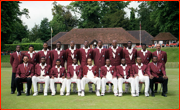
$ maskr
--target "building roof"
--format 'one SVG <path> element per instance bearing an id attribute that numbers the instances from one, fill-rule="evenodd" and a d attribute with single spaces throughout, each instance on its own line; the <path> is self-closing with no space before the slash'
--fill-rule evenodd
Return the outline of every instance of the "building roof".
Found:
<path id="1" fill-rule="evenodd" d="M 147 44 L 148 45 L 152 45 L 152 40 L 154 37 L 146 31 L 145 30 L 141 30 L 141 42 Z M 139 34 L 140 34 L 139 30 L 128 30 L 127 32 L 129 33 L 133 36 L 140 41 L 140 39 Z"/>
<path id="2" fill-rule="evenodd" d="M 159 33 L 158 35 L 155 35 L 157 36 L 153 38 L 155 39 L 151 39 L 154 41 L 157 40 L 157 41 L 170 40 L 177 40 L 177 38 L 173 36 L 170 32 L 163 32 Z"/>
<path id="3" fill-rule="evenodd" d="M 117 43 L 127 43 L 128 41 L 132 41 L 132 43 L 139 43 L 139 40 L 138 40 L 130 34 L 127 31 L 120 27 L 121 28 L 89 28 L 77 29 L 73 29 L 66 34 L 61 37 L 52 43 L 55 44 L 56 44 L 57 41 L 61 41 L 62 44 L 68 44 L 72 41 L 73 41 L 77 44 L 83 44 L 86 39 L 87 41 L 92 42 L 94 40 L 102 40 L 104 44 L 108 44 L 112 43 L 112 40 L 117 40 Z"/>
<path id="4" fill-rule="evenodd" d="M 58 39 L 67 33 L 68 32 L 60 32 L 53 37 L 52 38 L 52 42 L 56 41 Z M 47 41 L 49 47 L 50 45 L 51 47 L 51 39 L 50 39 Z"/>

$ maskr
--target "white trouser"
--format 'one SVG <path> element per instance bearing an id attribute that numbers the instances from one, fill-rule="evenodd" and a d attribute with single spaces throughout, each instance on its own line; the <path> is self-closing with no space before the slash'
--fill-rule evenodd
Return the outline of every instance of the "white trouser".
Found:
<path id="1" fill-rule="evenodd" d="M 91 82 L 97 85 L 97 90 L 100 90 L 100 86 L 101 82 L 100 78 L 96 77 L 97 78 L 88 79 L 90 78 L 83 77 L 81 81 L 81 90 L 84 90 L 85 88 L 85 84 L 89 82 Z"/>
<path id="2" fill-rule="evenodd" d="M 47 93 L 49 82 L 49 78 L 50 80 L 49 76 L 45 76 L 41 78 L 39 77 L 33 76 L 32 79 L 32 81 L 34 89 L 34 93 L 35 93 L 39 92 L 37 90 L 37 82 L 45 82 L 44 94 L 45 93 Z"/>
<path id="3" fill-rule="evenodd" d="M 126 79 L 120 78 L 118 78 L 118 85 L 119 93 L 122 93 L 123 92 L 122 87 L 123 83 L 125 82 L 129 82 L 131 85 L 131 92 L 132 94 L 135 93 L 135 79 L 130 77 L 131 78 Z"/>
<path id="4" fill-rule="evenodd" d="M 148 93 L 149 87 L 149 77 L 147 76 L 140 76 L 142 77 L 136 76 L 135 79 L 135 87 L 136 93 L 139 93 L 139 82 L 145 82 L 145 93 Z"/>
<path id="5" fill-rule="evenodd" d="M 65 90 L 66 83 L 67 79 L 66 78 L 62 79 L 64 78 L 56 78 L 52 79 L 51 77 L 50 82 L 50 86 L 52 93 L 55 93 L 55 82 L 61 82 L 62 84 L 62 88 L 61 86 L 60 92 L 64 92 Z"/>
<path id="6" fill-rule="evenodd" d="M 78 92 L 82 91 L 81 90 L 80 86 L 81 80 L 79 79 L 70 78 L 72 79 L 67 79 L 66 87 L 66 91 L 69 92 L 70 92 L 71 82 L 75 82 L 77 84 L 78 88 Z"/>
<path id="7" fill-rule="evenodd" d="M 117 78 L 110 79 L 104 78 L 102 78 L 101 82 L 102 86 L 101 93 L 105 93 L 105 87 L 107 82 L 109 82 L 113 83 L 114 87 L 114 93 L 117 93 Z"/>

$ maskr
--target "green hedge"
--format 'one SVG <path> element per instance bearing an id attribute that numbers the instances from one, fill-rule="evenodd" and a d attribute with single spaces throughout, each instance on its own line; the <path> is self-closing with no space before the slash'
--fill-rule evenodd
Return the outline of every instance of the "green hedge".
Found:
<path id="1" fill-rule="evenodd" d="M 15 51 L 16 47 L 16 45 L 20 45 L 21 46 L 21 50 L 24 51 L 28 51 L 29 45 L 33 45 L 34 46 L 34 50 L 41 50 L 43 46 L 43 43 L 23 43 L 19 44 L 5 44 L 5 48 L 1 50 L 6 51 Z"/>

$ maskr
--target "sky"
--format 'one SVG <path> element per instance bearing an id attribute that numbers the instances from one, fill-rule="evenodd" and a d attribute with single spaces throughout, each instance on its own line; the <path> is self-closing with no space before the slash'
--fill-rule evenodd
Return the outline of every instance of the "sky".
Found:
<path id="1" fill-rule="evenodd" d="M 52 12 L 51 10 L 53 6 L 52 5 L 53 1 L 21 1 L 22 3 L 21 2 L 20 7 L 21 11 L 23 8 L 27 8 L 29 10 L 29 14 L 30 18 L 27 19 L 24 15 L 20 17 L 25 25 L 27 25 L 29 30 L 31 30 L 31 28 L 33 28 L 35 24 L 40 24 L 41 20 L 43 20 L 43 18 L 48 18 L 49 21 L 51 21 L 53 17 Z M 136 1 L 132 1 L 128 7 L 138 8 L 139 3 Z M 70 4 L 72 2 L 70 1 L 57 1 L 57 3 L 65 6 Z M 125 12 L 127 13 L 127 17 L 130 17 L 130 10 L 127 8 L 125 8 Z M 136 16 L 137 18 L 137 13 Z"/>

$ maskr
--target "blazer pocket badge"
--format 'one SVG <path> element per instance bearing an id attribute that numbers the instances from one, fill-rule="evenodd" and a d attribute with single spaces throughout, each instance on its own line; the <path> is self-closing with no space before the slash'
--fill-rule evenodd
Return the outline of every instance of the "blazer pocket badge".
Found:
<path id="1" fill-rule="evenodd" d="M 96 73 L 96 71 L 93 72 Z"/>
<path id="2" fill-rule="evenodd" d="M 162 60 L 164 60 L 163 57 Z"/>
<path id="3" fill-rule="evenodd" d="M 91 55 L 90 53 L 89 55 Z"/>
<path id="4" fill-rule="evenodd" d="M 31 72 L 30 70 L 29 73 Z"/>
<path id="5" fill-rule="evenodd" d="M 113 69 L 112 72 L 113 74 Z"/>
<path id="6" fill-rule="evenodd" d="M 117 54 L 120 55 L 120 53 Z"/>
<path id="7" fill-rule="evenodd" d="M 150 57 L 146 58 L 149 59 L 149 58 Z"/>
<path id="8" fill-rule="evenodd" d="M 62 57 L 63 59 L 63 56 Z"/>
<path id="9" fill-rule="evenodd" d="M 50 59 L 50 56 L 49 57 Z"/>
<path id="10" fill-rule="evenodd" d="M 158 70 L 161 71 L 161 69 Z"/>
<path id="11" fill-rule="evenodd" d="M 104 58 L 104 55 L 103 56 Z"/>

